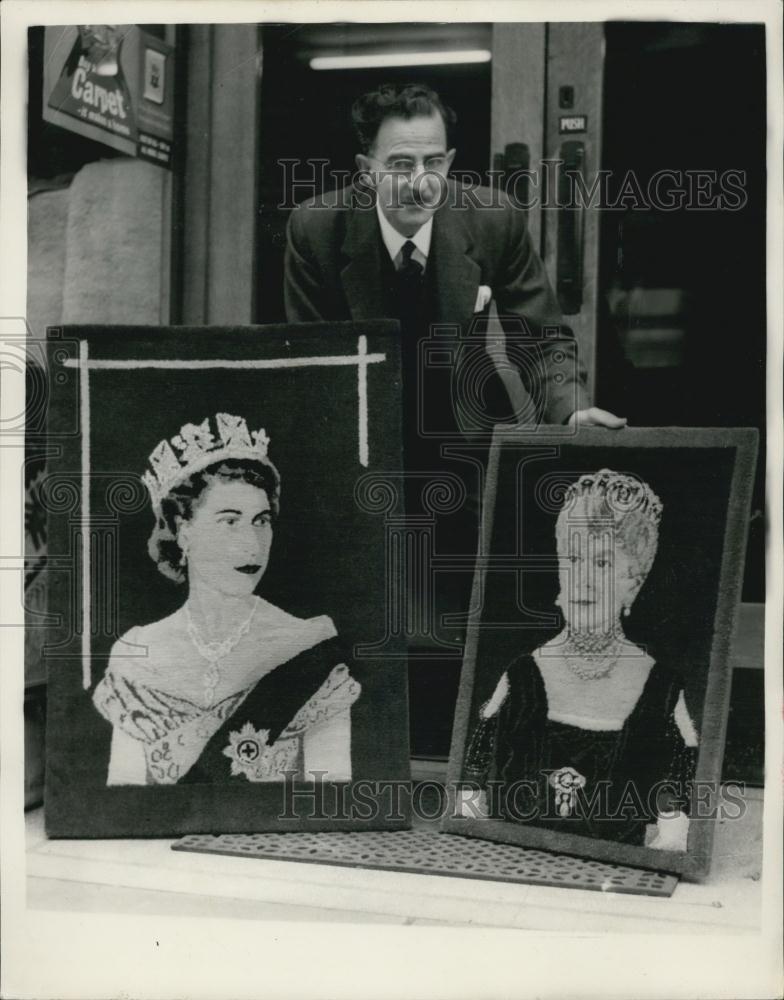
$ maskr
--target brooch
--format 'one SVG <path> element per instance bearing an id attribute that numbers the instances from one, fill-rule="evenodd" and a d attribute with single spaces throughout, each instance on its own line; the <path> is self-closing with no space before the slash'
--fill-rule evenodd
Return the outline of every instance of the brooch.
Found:
<path id="1" fill-rule="evenodd" d="M 586 785 L 586 778 L 574 769 L 570 767 L 563 767 L 549 774 L 549 783 L 556 791 L 556 806 L 560 817 L 565 818 L 571 815 L 575 806 L 578 791 Z"/>
<path id="2" fill-rule="evenodd" d="M 279 779 L 296 767 L 297 740 L 285 740 L 269 745 L 269 730 L 256 730 L 249 721 L 239 732 L 229 732 L 229 745 L 223 749 L 222 753 L 231 760 L 231 776 L 244 775 L 248 780 L 254 782 Z"/>

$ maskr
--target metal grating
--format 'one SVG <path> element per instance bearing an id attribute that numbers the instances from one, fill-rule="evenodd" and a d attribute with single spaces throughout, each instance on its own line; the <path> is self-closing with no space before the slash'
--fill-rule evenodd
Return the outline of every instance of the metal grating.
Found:
<path id="1" fill-rule="evenodd" d="M 542 851 L 452 835 L 413 831 L 384 832 L 191 835 L 180 839 L 172 845 L 172 850 L 405 872 L 620 893 L 670 897 L 677 883 L 677 876 Z"/>

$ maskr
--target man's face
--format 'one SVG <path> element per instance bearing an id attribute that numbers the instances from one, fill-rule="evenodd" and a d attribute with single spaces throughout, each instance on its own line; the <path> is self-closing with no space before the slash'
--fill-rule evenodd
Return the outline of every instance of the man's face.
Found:
<path id="1" fill-rule="evenodd" d="M 429 116 L 420 116 L 409 119 L 390 117 L 382 122 L 372 147 L 367 155 L 359 154 L 356 158 L 358 168 L 369 173 L 374 179 L 379 205 L 390 224 L 402 235 L 410 237 L 430 219 L 445 197 L 445 179 L 455 154 L 455 149 L 447 150 L 446 129 L 440 114 L 436 112 Z"/>

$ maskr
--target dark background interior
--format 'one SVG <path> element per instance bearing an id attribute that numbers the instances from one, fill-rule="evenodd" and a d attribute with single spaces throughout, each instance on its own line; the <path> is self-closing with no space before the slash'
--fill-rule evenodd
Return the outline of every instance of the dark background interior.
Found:
<path id="1" fill-rule="evenodd" d="M 606 31 L 602 166 L 620 175 L 633 169 L 645 191 L 648 178 L 658 170 L 738 170 L 746 172 L 747 204 L 738 211 L 694 210 L 609 211 L 603 214 L 600 285 L 605 293 L 613 286 L 682 289 L 692 300 L 687 317 L 687 344 L 683 365 L 675 369 L 629 370 L 614 357 L 611 332 L 601 341 L 597 367 L 599 394 L 624 410 L 635 424 L 650 424 L 652 415 L 663 425 L 764 427 L 766 115 L 764 27 L 753 25 L 673 25 L 610 23 Z"/>
<path id="2" fill-rule="evenodd" d="M 610 211 L 603 214 L 601 234 L 600 298 L 601 306 L 597 351 L 597 399 L 638 426 L 755 426 L 762 435 L 753 502 L 743 600 L 764 602 L 764 470 L 766 319 L 765 213 L 766 209 L 766 72 L 764 26 L 757 25 L 609 23 L 606 32 L 602 166 L 621 175 L 633 169 L 644 189 L 649 177 L 658 170 L 738 170 L 746 173 L 747 204 L 738 211 Z M 635 289 L 679 289 L 686 305 L 684 313 L 673 321 L 685 330 L 684 350 L 678 362 L 660 367 L 636 368 L 624 358 L 620 344 L 625 324 L 608 314 L 610 289 Z M 662 323 L 659 317 L 630 316 L 629 326 Z"/>

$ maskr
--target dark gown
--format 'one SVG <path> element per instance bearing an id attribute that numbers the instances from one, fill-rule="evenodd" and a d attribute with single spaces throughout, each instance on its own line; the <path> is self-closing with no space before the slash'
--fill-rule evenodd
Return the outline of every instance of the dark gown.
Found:
<path id="1" fill-rule="evenodd" d="M 646 825 L 655 821 L 659 812 L 675 809 L 688 810 L 689 787 L 694 773 L 695 751 L 685 743 L 673 714 L 683 687 L 674 671 L 661 664 L 653 665 L 636 705 L 619 731 L 588 730 L 549 719 L 545 684 L 533 657 L 528 653 L 514 660 L 507 669 L 509 691 L 497 714 L 478 722 L 468 747 L 464 778 L 485 788 L 491 817 L 533 824 L 557 831 L 643 845 Z"/>

